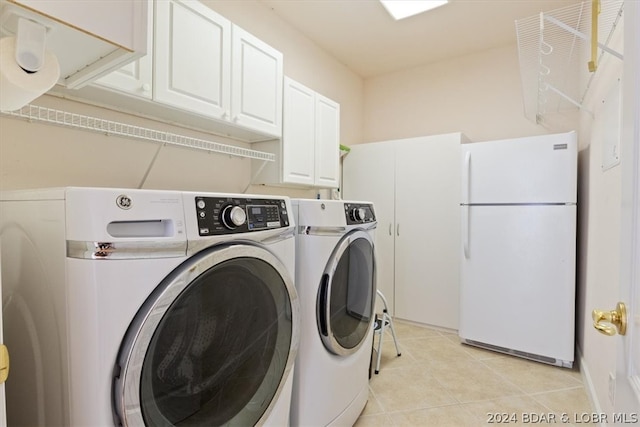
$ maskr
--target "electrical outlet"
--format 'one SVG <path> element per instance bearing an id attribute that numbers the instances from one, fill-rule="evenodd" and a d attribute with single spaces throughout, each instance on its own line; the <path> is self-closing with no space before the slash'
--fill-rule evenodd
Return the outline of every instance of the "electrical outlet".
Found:
<path id="1" fill-rule="evenodd" d="M 615 398 L 616 380 L 614 372 L 610 372 L 609 375 L 609 379 L 608 383 L 609 387 L 609 397 L 612 404 L 615 404 Z"/>

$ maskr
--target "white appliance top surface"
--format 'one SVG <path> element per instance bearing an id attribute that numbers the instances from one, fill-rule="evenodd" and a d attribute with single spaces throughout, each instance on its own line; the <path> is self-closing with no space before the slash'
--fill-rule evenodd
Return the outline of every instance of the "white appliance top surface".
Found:
<path id="1" fill-rule="evenodd" d="M 290 198 L 282 196 L 204 192 L 118 188 L 84 187 L 62 187 L 37 189 L 6 191 L 0 193 L 0 201 L 4 202 L 65 203 L 64 216 L 67 239 L 81 241 L 125 241 L 133 239 L 134 235 L 123 235 L 117 238 L 108 230 L 112 226 L 125 227 L 135 234 L 139 228 L 145 230 L 153 223 L 160 223 L 150 235 L 136 235 L 135 240 L 174 241 L 182 241 L 192 239 L 213 241 L 212 239 L 225 240 L 244 238 L 260 240 L 264 234 L 292 230 L 294 226 L 293 222 L 276 230 L 259 230 L 248 233 L 235 233 L 232 238 L 230 235 L 210 236 L 198 236 L 197 215 L 195 211 L 195 200 L 196 196 L 236 199 L 259 199 L 282 200 L 285 204 L 285 211 L 291 211 Z"/>
<path id="2" fill-rule="evenodd" d="M 373 206 L 373 202 L 362 201 L 340 200 L 306 199 L 292 199 L 291 201 L 294 211 L 297 211 L 296 225 L 300 226 L 323 227 L 347 227 L 347 222 L 346 218 L 347 212 L 345 209 L 347 204 L 369 204 Z M 352 227 L 358 227 L 362 225 L 355 225 Z"/>

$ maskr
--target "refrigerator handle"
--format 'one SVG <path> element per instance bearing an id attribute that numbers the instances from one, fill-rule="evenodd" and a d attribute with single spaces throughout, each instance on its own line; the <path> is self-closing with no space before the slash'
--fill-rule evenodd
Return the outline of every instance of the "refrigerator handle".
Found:
<path id="1" fill-rule="evenodd" d="M 470 239 L 469 230 L 469 206 L 465 204 L 462 208 L 462 227 L 463 249 L 465 258 L 469 260 L 469 237 Z"/>
<path id="2" fill-rule="evenodd" d="M 388 231 L 390 236 L 394 235 L 393 234 L 392 227 L 392 223 L 389 223 L 389 229 Z"/>
<path id="3" fill-rule="evenodd" d="M 470 174 L 471 152 L 467 151 L 465 154 L 463 177 L 462 183 L 463 187 L 463 199 L 462 203 L 468 204 L 470 201 Z"/>

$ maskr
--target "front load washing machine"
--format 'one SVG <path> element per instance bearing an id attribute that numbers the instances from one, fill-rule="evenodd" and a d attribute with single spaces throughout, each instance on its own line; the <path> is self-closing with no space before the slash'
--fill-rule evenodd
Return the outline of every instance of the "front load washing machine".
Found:
<path id="1" fill-rule="evenodd" d="M 295 251 L 294 225 L 289 198 L 282 197 L 126 189 L 63 188 L 44 190 L 7 192 L 0 195 L 0 227 L 5 341 L 10 349 L 12 364 L 7 386 L 8 425 L 51 426 L 75 426 L 288 425 L 293 371 L 299 336 L 299 302 L 294 285 Z"/>
<path id="2" fill-rule="evenodd" d="M 301 320 L 300 346 L 295 368 L 291 414 L 291 425 L 296 426 L 345 426 L 354 424 L 368 401 L 368 374 L 372 349 L 374 308 L 376 291 L 375 272 L 374 237 L 376 222 L 372 203 L 329 200 L 311 200 L 299 199 L 292 201 L 296 223 L 296 286 L 300 300 Z"/>

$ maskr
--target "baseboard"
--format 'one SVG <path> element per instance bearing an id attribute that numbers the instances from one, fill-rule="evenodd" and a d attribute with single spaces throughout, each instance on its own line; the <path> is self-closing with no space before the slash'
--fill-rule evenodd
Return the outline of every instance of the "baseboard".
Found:
<path id="1" fill-rule="evenodd" d="M 588 366 L 582 353 L 580 348 L 578 346 L 576 349 L 579 361 L 580 361 L 580 372 L 582 377 L 586 392 L 588 396 L 591 406 L 593 413 L 602 414 L 602 407 L 597 397 Z M 602 427 L 606 427 L 606 424 L 600 423 L 599 425 Z"/>

